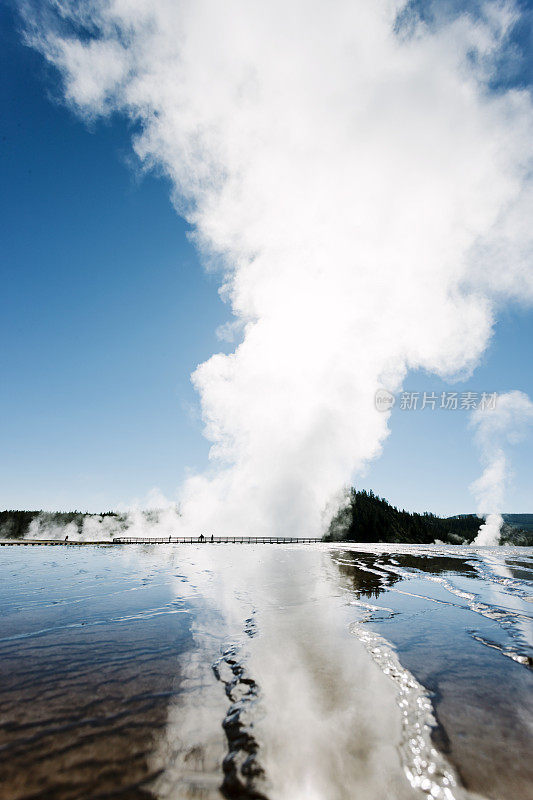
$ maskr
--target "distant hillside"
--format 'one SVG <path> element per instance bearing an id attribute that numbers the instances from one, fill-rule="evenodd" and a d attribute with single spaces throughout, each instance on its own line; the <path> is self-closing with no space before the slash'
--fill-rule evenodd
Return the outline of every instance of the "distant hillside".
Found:
<path id="1" fill-rule="evenodd" d="M 526 531 L 533 531 L 533 514 L 503 514 L 504 521 L 510 525 L 516 528 Z"/>
<path id="2" fill-rule="evenodd" d="M 436 540 L 452 544 L 472 543 L 482 522 L 475 514 L 465 514 L 447 518 L 440 518 L 430 513 L 418 514 L 397 509 L 372 492 L 361 491 L 351 488 L 346 503 L 333 517 L 324 541 L 432 543 Z M 0 512 L 0 539 L 15 538 L 60 538 L 66 533 L 75 537 L 87 532 L 87 525 L 94 537 L 99 539 L 121 534 L 130 525 L 127 515 L 111 512 L 92 514 L 85 512 L 54 512 L 7 510 Z M 533 514 L 503 514 L 505 522 L 501 536 L 501 543 L 533 546 Z M 157 512 L 143 512 L 148 524 L 157 523 L 158 517 Z"/>
<path id="3" fill-rule="evenodd" d="M 522 531 L 533 531 L 533 514 L 513 514 L 503 513 L 502 516 L 506 524 L 510 525 L 511 527 L 520 529 Z M 471 514 L 454 515 L 453 519 L 461 519 L 471 517 Z"/>
<path id="4" fill-rule="evenodd" d="M 360 491 L 352 488 L 349 493 L 346 504 L 334 515 L 324 540 L 329 541 L 382 542 L 405 543 L 432 543 L 436 540 L 452 544 L 471 544 L 478 533 L 481 521 L 476 515 L 462 515 L 446 518 L 441 518 L 429 513 L 419 514 L 397 509 L 372 492 Z M 533 533 L 506 524 L 502 533 L 502 542 L 512 544 L 533 545 Z M 530 517 L 533 522 L 533 515 L 505 515 L 512 517 Z"/>

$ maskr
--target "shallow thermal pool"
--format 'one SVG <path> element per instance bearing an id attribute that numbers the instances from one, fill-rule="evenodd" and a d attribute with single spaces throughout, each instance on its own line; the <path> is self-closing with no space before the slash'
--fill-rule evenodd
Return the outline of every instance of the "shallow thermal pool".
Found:
<path id="1" fill-rule="evenodd" d="M 203 545 L 44 547 L 1 547 L 0 630 L 0 776 L 2 799 L 163 798 L 178 800 L 232 797 L 278 800 L 402 800 L 407 797 L 533 799 L 533 551 L 529 549 L 380 545 Z"/>

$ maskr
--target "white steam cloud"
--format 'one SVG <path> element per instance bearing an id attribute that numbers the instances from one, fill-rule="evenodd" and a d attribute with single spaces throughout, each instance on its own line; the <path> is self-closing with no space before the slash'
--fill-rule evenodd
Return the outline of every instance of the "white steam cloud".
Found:
<path id="1" fill-rule="evenodd" d="M 26 17 L 29 40 L 61 71 L 66 101 L 88 119 L 120 111 L 138 125 L 132 146 L 144 165 L 163 171 L 173 182 L 175 207 L 194 225 L 199 249 L 222 270 L 222 296 L 230 303 L 242 340 L 231 354 L 215 354 L 192 375 L 201 399 L 206 435 L 212 442 L 210 471 L 186 481 L 182 494 L 183 527 L 223 534 L 320 534 L 326 502 L 369 460 L 377 456 L 388 433 L 388 415 L 374 410 L 374 394 L 379 385 L 397 391 L 408 369 L 422 368 L 446 377 L 471 372 L 490 339 L 497 303 L 511 299 L 533 300 L 528 222 L 533 208 L 530 174 L 533 150 L 531 97 L 524 90 L 490 91 L 488 85 L 518 13 L 512 3 L 482 3 L 479 18 L 466 14 L 424 25 L 401 0 L 255 1 L 245 0 L 98 0 L 82 3 L 66 0 Z"/>
<path id="2" fill-rule="evenodd" d="M 479 514 L 487 517 L 473 543 L 479 545 L 499 545 L 500 532 L 503 521 L 501 514 L 510 473 L 510 467 L 507 452 L 509 446 L 522 440 L 525 436 L 528 428 L 533 422 L 533 404 L 525 393 L 518 391 L 512 391 L 498 397 L 497 404 L 492 408 L 478 408 L 473 412 L 471 424 L 475 429 L 475 439 L 480 449 L 482 461 L 485 467 L 481 476 L 470 487 L 477 500 Z"/>

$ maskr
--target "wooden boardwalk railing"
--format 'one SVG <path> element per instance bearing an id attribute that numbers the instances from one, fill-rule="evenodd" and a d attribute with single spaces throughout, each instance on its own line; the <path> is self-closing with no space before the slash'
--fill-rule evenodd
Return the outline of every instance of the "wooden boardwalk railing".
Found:
<path id="1" fill-rule="evenodd" d="M 88 541 L 73 539 L 66 540 L 62 539 L 45 540 L 31 539 L 16 539 L 0 541 L 0 546 L 32 546 L 55 545 L 62 546 L 99 545 L 146 544 L 268 544 L 315 543 L 322 541 L 318 538 L 286 537 L 203 537 L 171 537 L 166 538 L 136 537 L 117 537 L 110 540 L 104 540 Z"/>
<path id="2" fill-rule="evenodd" d="M 203 538 L 197 537 L 171 537 L 164 538 L 128 537 L 118 537 L 113 539 L 113 543 L 120 544 L 166 544 L 170 543 L 207 544 L 276 544 L 299 543 L 316 543 L 322 541 L 318 538 L 286 537 L 268 537 L 208 536 Z"/>

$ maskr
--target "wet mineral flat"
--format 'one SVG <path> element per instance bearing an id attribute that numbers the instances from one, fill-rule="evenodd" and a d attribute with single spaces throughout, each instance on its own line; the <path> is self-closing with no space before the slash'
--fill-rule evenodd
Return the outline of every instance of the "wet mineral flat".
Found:
<path id="1" fill-rule="evenodd" d="M 321 800 L 485 797 L 494 800 L 533 798 L 532 551 L 526 549 L 295 544 L 276 549 L 267 545 L 204 547 L 200 545 L 6 548 L 1 551 L 0 686 L 0 782 L 5 799 L 174 798 L 262 797 L 271 800 Z"/>

